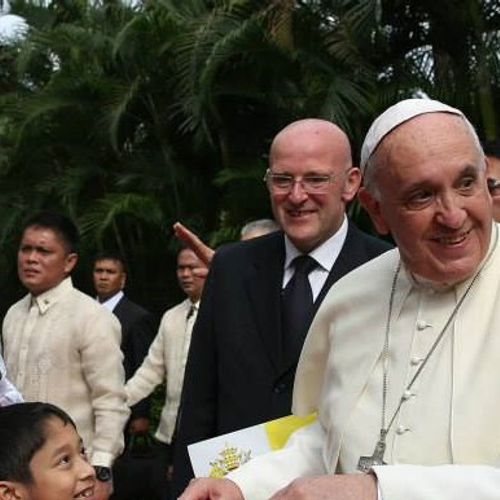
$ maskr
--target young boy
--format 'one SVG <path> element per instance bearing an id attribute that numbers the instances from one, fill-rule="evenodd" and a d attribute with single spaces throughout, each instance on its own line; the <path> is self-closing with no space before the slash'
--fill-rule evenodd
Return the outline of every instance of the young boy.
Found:
<path id="1" fill-rule="evenodd" d="M 15 404 L 0 408 L 0 500 L 57 500 L 90 499 L 94 498 L 95 474 L 94 469 L 87 461 L 81 439 L 71 418 L 59 408 L 50 404 L 36 402 Z"/>

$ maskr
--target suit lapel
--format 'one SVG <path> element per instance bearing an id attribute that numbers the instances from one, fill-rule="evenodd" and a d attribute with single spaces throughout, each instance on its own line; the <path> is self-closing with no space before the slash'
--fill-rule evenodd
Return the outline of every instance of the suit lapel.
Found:
<path id="1" fill-rule="evenodd" d="M 346 274 L 367 260 L 366 256 L 362 255 L 360 241 L 360 233 L 349 220 L 349 225 L 347 235 L 341 250 L 314 304 L 314 315 L 325 296 L 333 284 Z"/>
<path id="2" fill-rule="evenodd" d="M 127 308 L 126 307 L 126 303 L 127 299 L 124 295 L 116 305 L 113 310 L 113 312 L 117 317 L 121 322 Z"/>
<path id="3" fill-rule="evenodd" d="M 284 260 L 284 241 L 282 231 L 269 237 L 269 244 L 264 246 L 252 254 L 249 273 L 245 281 L 245 285 L 248 296 L 252 314 L 256 322 L 256 328 L 265 347 L 266 352 L 274 368 L 278 371 L 281 363 L 281 354 L 282 350 L 281 339 L 281 294 Z"/>
<path id="4" fill-rule="evenodd" d="M 391 252 L 383 260 L 384 272 L 377 271 L 377 283 L 369 282 L 364 285 L 365 293 L 362 300 L 346 315 L 344 303 L 340 293 L 332 294 L 325 299 L 324 306 L 315 319 L 314 326 L 310 331 L 305 343 L 297 373 L 294 397 L 294 409 L 299 415 L 318 410 L 330 356 L 335 359 L 334 369 L 349 374 L 349 384 L 348 397 L 343 396 L 342 405 L 335 408 L 335 417 L 340 428 L 342 428 L 377 361 L 384 343 L 387 316 L 385 311 L 381 314 L 379 309 L 374 309 L 372 302 L 375 293 L 388 297 L 381 300 L 379 304 L 388 304 L 390 290 L 392 286 L 392 279 L 399 260 L 399 253 Z M 403 280 L 398 285 L 394 299 L 394 318 L 399 313 L 410 288 L 409 282 Z M 348 281 L 346 292 L 351 297 L 353 288 L 359 285 Z M 332 335 L 336 335 L 334 342 L 337 348 L 332 352 Z M 335 328 L 338 321 L 342 323 L 341 329 Z M 356 341 L 352 342 L 353 331 L 356 336 Z M 369 323 L 370 328 L 359 327 Z M 334 321 L 338 314 L 339 320 Z"/>
<path id="5" fill-rule="evenodd" d="M 285 254 L 284 239 L 284 234 L 280 231 L 269 237 L 269 241 L 267 245 L 261 247 L 258 252 L 252 253 L 251 268 L 246 283 L 247 289 L 253 314 L 257 323 L 257 329 L 271 361 L 277 371 L 277 375 L 282 376 L 287 374 L 296 367 L 296 363 L 283 365 L 282 356 L 281 296 Z M 349 220 L 349 225 L 346 239 L 338 256 L 315 302 L 311 316 L 312 320 L 325 296 L 333 284 L 350 271 L 367 261 L 369 257 L 366 252 L 364 242 L 364 233 L 360 232 Z"/>
<path id="6" fill-rule="evenodd" d="M 364 250 L 364 245 L 362 244 L 363 234 L 349 221 L 347 235 L 341 250 L 314 304 L 311 314 L 311 323 L 323 300 L 333 284 L 349 272 L 369 259 Z M 297 363 L 293 363 L 283 367 L 283 372 L 287 372 L 295 368 Z"/>
<path id="7" fill-rule="evenodd" d="M 128 299 L 124 295 L 114 308 L 112 312 L 116 316 L 120 323 L 121 327 L 122 336 L 121 341 L 121 345 L 123 349 L 127 343 L 127 337 L 128 327 L 127 329 L 128 321 L 128 312 L 127 303 Z"/>

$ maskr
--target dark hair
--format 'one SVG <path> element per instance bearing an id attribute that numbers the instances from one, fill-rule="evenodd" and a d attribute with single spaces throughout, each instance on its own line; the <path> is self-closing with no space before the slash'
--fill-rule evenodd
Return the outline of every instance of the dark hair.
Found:
<path id="1" fill-rule="evenodd" d="M 193 251 L 191 247 L 186 243 L 184 241 L 180 241 L 180 239 L 176 244 L 176 255 L 178 256 L 182 251 L 187 250 Z"/>
<path id="2" fill-rule="evenodd" d="M 485 155 L 490 156 L 492 156 L 500 159 L 500 138 L 499 138 L 489 141 L 483 142 L 483 148 Z"/>
<path id="3" fill-rule="evenodd" d="M 102 251 L 95 255 L 93 260 L 94 264 L 98 261 L 103 260 L 112 260 L 120 262 L 124 272 L 127 272 L 127 265 L 125 257 L 120 252 L 116 251 Z"/>
<path id="4" fill-rule="evenodd" d="M 22 227 L 22 234 L 27 229 L 33 227 L 40 227 L 53 230 L 59 236 L 66 247 L 69 253 L 77 253 L 79 244 L 80 237 L 79 232 L 76 226 L 70 218 L 58 212 L 46 211 L 41 211 L 29 217 L 24 223 Z"/>
<path id="5" fill-rule="evenodd" d="M 25 484 L 30 484 L 33 479 L 29 465 L 34 455 L 45 443 L 47 438 L 46 431 L 48 421 L 53 418 L 58 418 L 65 424 L 70 424 L 76 429 L 75 424 L 68 414 L 58 407 L 47 403 L 31 402 L 14 404 L 9 406 L 0 407 L 0 481 L 15 481 Z"/>

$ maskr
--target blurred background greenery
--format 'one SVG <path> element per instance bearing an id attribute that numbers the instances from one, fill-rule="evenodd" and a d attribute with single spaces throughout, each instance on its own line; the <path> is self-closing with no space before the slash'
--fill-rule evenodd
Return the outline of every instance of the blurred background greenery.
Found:
<path id="1" fill-rule="evenodd" d="M 0 283 L 0 314 L 22 294 L 14 271 L 18 226 L 27 215 L 40 208 L 62 209 L 77 221 L 83 235 L 83 249 L 74 282 L 90 294 L 90 256 L 105 248 L 120 249 L 130 260 L 129 296 L 159 314 L 180 299 L 174 272 L 175 240 L 170 226 L 180 219 L 214 245 L 237 238 L 240 227 L 249 220 L 271 216 L 263 178 L 272 135 L 292 120 L 313 116 L 332 120 L 344 128 L 352 142 L 355 158 L 370 121 L 384 107 L 404 97 L 427 95 L 463 109 L 477 127 L 481 136 L 492 140 L 497 134 L 500 105 L 500 6 L 498 0 L 247 0 L 39 1 L 11 0 L 10 13 L 24 17 L 28 28 L 18 36 L 0 37 Z M 372 230 L 366 216 L 355 203 L 350 209 L 351 216 L 363 229 Z"/>

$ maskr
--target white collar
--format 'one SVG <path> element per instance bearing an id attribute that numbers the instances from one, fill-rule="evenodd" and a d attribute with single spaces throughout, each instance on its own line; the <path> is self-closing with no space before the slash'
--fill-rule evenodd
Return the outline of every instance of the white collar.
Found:
<path id="1" fill-rule="evenodd" d="M 124 292 L 121 290 L 114 295 L 103 302 L 101 302 L 101 306 L 102 305 L 112 312 L 124 295 Z"/>
<path id="2" fill-rule="evenodd" d="M 70 291 L 73 287 L 71 276 L 67 276 L 69 277 L 64 278 L 61 282 L 52 288 L 36 296 L 31 295 L 31 299 L 30 304 L 36 304 L 41 314 L 44 314 L 52 305 L 56 303 Z"/>
<path id="3" fill-rule="evenodd" d="M 189 308 L 194 305 L 195 309 L 198 309 L 200 304 L 200 300 L 193 302 L 187 297 L 184 302 L 185 302 L 188 308 Z"/>
<path id="4" fill-rule="evenodd" d="M 307 254 L 315 259 L 318 263 L 325 271 L 330 272 L 344 244 L 348 230 L 348 221 L 346 215 L 339 229 L 328 239 L 310 252 Z M 285 269 L 289 268 L 294 258 L 302 254 L 293 244 L 285 233 Z"/>

